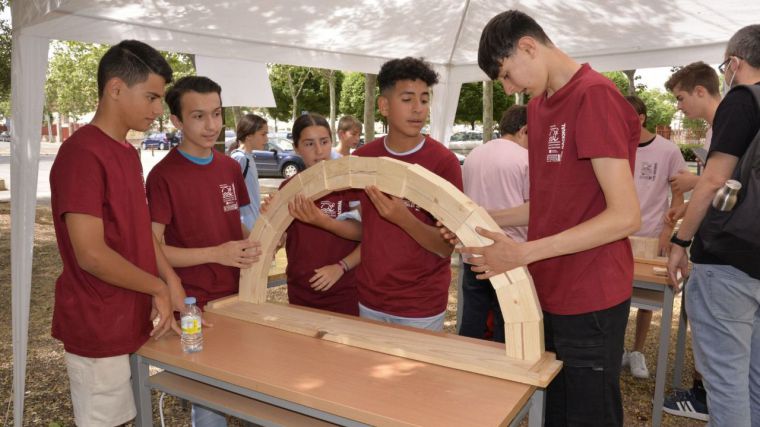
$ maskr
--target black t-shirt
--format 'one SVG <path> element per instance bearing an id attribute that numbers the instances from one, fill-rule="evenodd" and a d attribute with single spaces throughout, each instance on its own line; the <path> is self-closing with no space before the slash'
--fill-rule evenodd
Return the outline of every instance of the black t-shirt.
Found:
<path id="1" fill-rule="evenodd" d="M 738 90 L 734 89 L 729 92 L 720 104 L 716 112 L 713 125 L 713 135 L 707 162 L 709 162 L 709 156 L 714 152 L 721 152 L 741 158 L 760 129 L 760 112 L 756 101 L 751 92 L 747 90 Z M 691 250 L 691 261 L 701 264 L 712 264 L 725 265 L 730 264 L 705 250 L 699 234 L 697 232 Z M 758 262 L 760 262 L 760 254 L 758 254 Z M 756 85 L 760 85 L 759 81 Z"/>

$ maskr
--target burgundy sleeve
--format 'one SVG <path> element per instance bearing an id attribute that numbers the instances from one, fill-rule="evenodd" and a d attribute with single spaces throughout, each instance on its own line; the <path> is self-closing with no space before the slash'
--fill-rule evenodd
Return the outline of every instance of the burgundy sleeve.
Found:
<path id="1" fill-rule="evenodd" d="M 607 157 L 629 159 L 629 141 L 631 137 L 629 126 L 629 120 L 633 110 L 626 100 L 617 92 L 615 88 L 604 85 L 595 85 L 589 87 L 585 92 L 580 103 L 577 118 L 576 140 L 578 157 L 582 159 Z"/>
<path id="2" fill-rule="evenodd" d="M 66 213 L 80 213 L 103 218 L 103 205 L 105 200 L 106 174 L 103 165 L 94 153 L 88 150 L 69 150 L 56 160 L 56 166 L 52 169 L 50 179 L 52 190 L 52 196 L 61 216 Z"/>
<path id="3" fill-rule="evenodd" d="M 149 174 L 146 183 L 146 191 L 152 223 L 154 222 L 166 225 L 171 223 L 173 215 L 169 186 L 162 174 L 154 168 Z"/>

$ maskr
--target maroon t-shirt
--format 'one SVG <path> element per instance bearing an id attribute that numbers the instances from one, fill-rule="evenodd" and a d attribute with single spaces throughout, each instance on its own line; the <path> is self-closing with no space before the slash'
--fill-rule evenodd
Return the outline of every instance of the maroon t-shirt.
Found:
<path id="1" fill-rule="evenodd" d="M 286 250 L 288 263 L 286 270 L 289 303 L 352 315 L 358 315 L 358 302 L 355 275 L 356 267 L 346 272 L 328 291 L 316 291 L 310 287 L 309 280 L 318 268 L 337 263 L 351 253 L 357 246 L 358 242 L 342 238 L 321 228 L 296 220 L 294 220 L 286 231 Z M 356 200 L 356 193 L 349 191 L 341 191 L 332 193 L 314 202 L 323 213 L 332 218 L 336 218 L 341 214 L 350 211 L 349 203 Z M 281 189 L 289 180 L 281 183 Z"/>
<path id="2" fill-rule="evenodd" d="M 628 159 L 633 171 L 640 130 L 638 116 L 611 81 L 584 64 L 568 83 L 550 97 L 543 95 L 532 99 L 528 106 L 530 197 L 530 213 L 527 240 L 535 240 L 559 233 L 594 217 L 606 208 L 605 198 L 591 164 L 591 159 L 602 157 Z M 627 238 L 584 251 L 531 263 L 529 267 L 543 311 L 564 315 L 586 313 L 615 306 L 632 295 L 633 262 L 630 244 Z"/>
<path id="3" fill-rule="evenodd" d="M 187 159 L 177 149 L 173 149 L 149 173 L 147 181 L 147 193 L 152 221 L 165 225 L 164 238 L 167 245 L 183 248 L 198 248 L 215 246 L 234 240 L 243 239 L 239 208 L 250 203 L 240 167 L 233 159 L 215 152 L 212 161 L 206 165 L 199 165 Z M 237 293 L 239 288 L 239 268 L 213 263 L 208 263 L 189 267 L 175 267 L 187 295 L 195 297 L 200 308 L 209 301 Z"/>
<path id="4" fill-rule="evenodd" d="M 361 256 L 361 262 L 356 273 L 360 303 L 370 309 L 397 316 L 416 318 L 438 315 L 446 309 L 451 274 L 449 257 L 443 258 L 425 249 L 402 229 L 381 217 L 364 192 L 358 192 L 360 196 L 363 230 Z M 422 166 L 450 182 L 461 191 L 462 187 L 461 166 L 453 153 L 437 141 L 426 136 L 424 144 L 408 153 L 392 153 L 385 147 L 384 138 L 377 139 L 355 151 L 353 155 L 369 157 L 380 157 L 384 156 Z M 410 212 L 423 223 L 435 226 L 435 220 L 431 214 L 405 199 Z"/>
<path id="5" fill-rule="evenodd" d="M 157 268 L 141 166 L 138 153 L 131 145 L 114 140 L 93 125 L 87 125 L 78 130 L 62 144 L 50 171 L 51 199 L 54 224 L 63 270 L 56 283 L 54 310 L 52 324 L 52 336 L 62 341 L 66 351 L 80 356 L 97 358 L 121 355 L 134 352 L 148 339 L 152 326 L 150 319 L 151 299 L 149 295 L 118 287 L 105 282 L 79 268 L 64 219 L 66 213 L 86 214 L 102 219 L 105 243 L 128 261 L 150 274 L 157 275 Z"/>

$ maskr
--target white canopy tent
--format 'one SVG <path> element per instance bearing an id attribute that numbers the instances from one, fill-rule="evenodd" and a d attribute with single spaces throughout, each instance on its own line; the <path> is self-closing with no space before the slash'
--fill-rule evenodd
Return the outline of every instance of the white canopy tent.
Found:
<path id="1" fill-rule="evenodd" d="M 288 0 L 27 0 L 13 2 L 12 113 L 15 125 L 12 137 L 12 259 L 14 375 L 14 417 L 16 427 L 22 424 L 35 210 L 43 94 L 49 40 L 72 40 L 112 44 L 126 38 L 142 40 L 161 50 L 191 53 L 221 59 L 297 65 L 373 73 L 377 73 L 381 64 L 392 57 L 423 56 L 440 72 L 441 82 L 434 90 L 430 131 L 437 140 L 445 141 L 454 119 L 461 83 L 486 79 L 475 63 L 480 32 L 492 15 L 509 8 L 519 8 L 536 18 L 556 44 L 579 61 L 588 62 L 598 70 L 614 70 L 686 64 L 700 59 L 711 63 L 720 62 L 726 41 L 738 28 L 755 23 L 760 14 L 760 3 L 743 0 L 710 1 L 706 0 L 503 0 L 334 0 L 319 2 Z"/>

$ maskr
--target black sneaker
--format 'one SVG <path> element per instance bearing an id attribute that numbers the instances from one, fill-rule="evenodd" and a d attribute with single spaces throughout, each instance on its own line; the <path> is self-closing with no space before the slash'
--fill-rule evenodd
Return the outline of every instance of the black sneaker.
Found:
<path id="1" fill-rule="evenodd" d="M 663 409 L 666 413 L 695 419 L 703 421 L 709 421 L 709 412 L 706 404 L 698 400 L 693 390 L 679 390 L 673 393 L 672 395 L 665 399 Z"/>

